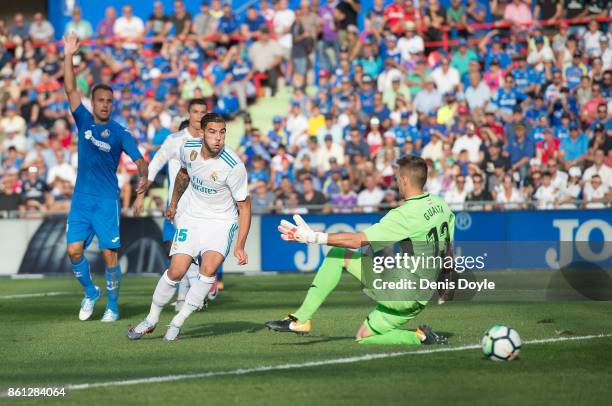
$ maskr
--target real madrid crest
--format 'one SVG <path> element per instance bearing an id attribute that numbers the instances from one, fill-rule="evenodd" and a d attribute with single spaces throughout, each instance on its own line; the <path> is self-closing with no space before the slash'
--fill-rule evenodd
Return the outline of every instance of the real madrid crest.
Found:
<path id="1" fill-rule="evenodd" d="M 196 159 L 197 155 L 197 151 L 193 150 L 192 150 L 190 154 L 190 160 L 193 161 Z"/>
<path id="2" fill-rule="evenodd" d="M 105 130 L 101 132 L 101 136 L 106 138 L 107 137 L 111 134 L 110 133 L 108 129 L 105 129 Z"/>
<path id="3" fill-rule="evenodd" d="M 216 182 L 218 180 L 219 176 L 217 173 L 218 172 L 212 172 L 210 176 L 211 180 Z"/>

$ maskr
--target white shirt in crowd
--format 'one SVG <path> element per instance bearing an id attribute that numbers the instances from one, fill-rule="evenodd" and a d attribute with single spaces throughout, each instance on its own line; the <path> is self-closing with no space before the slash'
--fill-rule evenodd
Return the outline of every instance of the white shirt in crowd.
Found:
<path id="1" fill-rule="evenodd" d="M 496 199 L 496 202 L 504 204 L 504 209 L 518 209 L 520 204 L 524 202 L 524 199 L 519 190 L 515 188 L 512 189 L 511 195 L 508 198 L 500 184 Z"/>
<path id="2" fill-rule="evenodd" d="M 601 202 L 591 202 L 595 199 L 600 199 L 605 197 L 608 192 L 609 187 L 603 184 L 602 182 L 596 190 L 590 182 L 585 184 L 583 192 L 584 198 L 586 202 L 586 208 L 605 208 L 605 203 Z"/>
<path id="3" fill-rule="evenodd" d="M 47 177 L 47 184 L 52 184 L 57 178 L 65 180 L 70 182 L 74 186 L 76 179 L 76 170 L 69 162 L 64 162 L 60 164 L 53 166 L 48 170 Z"/>
<path id="4" fill-rule="evenodd" d="M 568 174 L 565 172 L 558 170 L 557 170 L 554 176 L 551 180 L 551 184 L 560 191 L 564 190 L 567 184 L 568 178 Z"/>
<path id="5" fill-rule="evenodd" d="M 361 207 L 364 212 L 373 212 L 376 206 L 381 203 L 384 198 L 385 193 L 379 188 L 377 187 L 371 191 L 367 189 L 362 190 L 358 195 L 357 201 L 357 205 Z"/>
<path id="6" fill-rule="evenodd" d="M 458 71 L 454 68 L 449 66 L 446 72 L 443 71 L 442 67 L 438 67 L 432 72 L 431 76 L 435 82 L 438 91 L 444 95 L 446 93 L 455 90 L 456 86 L 460 85 L 460 76 Z"/>
<path id="7" fill-rule="evenodd" d="M 295 14 L 293 10 L 288 8 L 284 10 L 276 11 L 273 21 L 274 31 L 280 37 L 278 41 L 280 45 L 286 49 L 290 49 L 292 46 L 292 37 L 291 33 L 287 33 L 283 34 L 283 32 L 292 26 L 295 20 Z"/>
<path id="8" fill-rule="evenodd" d="M 455 187 L 453 187 L 445 194 L 444 199 L 452 210 L 463 210 L 465 201 L 467 196 L 467 191 L 465 187 L 461 192 Z"/>
<path id="9" fill-rule="evenodd" d="M 537 207 L 541 209 L 550 209 L 554 208 L 554 204 L 558 196 L 558 189 L 551 184 L 549 186 L 541 185 L 535 192 L 534 196 L 537 202 Z"/>
<path id="10" fill-rule="evenodd" d="M 136 16 L 133 16 L 128 19 L 124 16 L 118 18 L 115 22 L 113 26 L 113 31 L 115 35 L 125 39 L 136 39 L 141 37 L 144 33 L 145 26 L 142 19 Z M 126 41 L 123 46 L 124 49 L 134 50 L 138 48 L 138 43 Z"/>
<path id="11" fill-rule="evenodd" d="M 479 161 L 479 155 L 480 147 L 482 142 L 480 138 L 474 134 L 472 136 L 464 135 L 458 138 L 455 142 L 452 150 L 453 154 L 458 154 L 464 149 L 468 151 L 469 160 L 474 163 Z"/>
<path id="12" fill-rule="evenodd" d="M 409 39 L 405 37 L 400 38 L 397 44 L 397 48 L 400 52 L 401 57 L 402 61 L 406 62 L 411 60 L 413 55 L 424 51 L 424 42 L 422 38 L 416 35 Z"/>
<path id="13" fill-rule="evenodd" d="M 585 170 L 583 176 L 583 180 L 590 181 L 591 177 L 596 174 L 600 176 L 602 180 L 602 184 L 608 187 L 608 188 L 612 187 L 612 169 L 605 164 L 602 164 L 598 169 L 596 165 L 593 165 Z"/>

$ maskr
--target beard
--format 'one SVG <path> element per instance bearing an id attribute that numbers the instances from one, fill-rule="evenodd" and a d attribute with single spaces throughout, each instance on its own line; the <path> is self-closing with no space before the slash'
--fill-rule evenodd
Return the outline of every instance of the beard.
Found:
<path id="1" fill-rule="evenodd" d="M 218 156 L 223 149 L 223 145 L 221 145 L 218 151 L 214 151 L 213 149 L 208 143 L 205 138 L 204 136 L 202 139 L 204 148 L 209 156 L 212 158 L 214 158 Z"/>

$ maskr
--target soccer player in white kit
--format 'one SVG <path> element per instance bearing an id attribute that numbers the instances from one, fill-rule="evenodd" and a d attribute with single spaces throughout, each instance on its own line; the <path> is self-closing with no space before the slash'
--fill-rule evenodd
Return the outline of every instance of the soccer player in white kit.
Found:
<path id="1" fill-rule="evenodd" d="M 152 184 L 160 170 L 167 164 L 168 168 L 169 187 L 168 198 L 170 202 L 174 186 L 174 181 L 181 167 L 180 160 L 180 153 L 182 145 L 186 140 L 198 140 L 202 137 L 201 124 L 201 119 L 207 112 L 206 100 L 200 98 L 190 100 L 187 109 L 189 117 L 185 128 L 180 128 L 179 131 L 168 136 L 164 141 L 149 164 L 148 187 Z M 188 290 L 192 281 L 197 277 L 199 266 L 194 262 L 190 267 L 187 273 L 179 283 L 175 308 L 177 312 L 181 309 Z M 176 228 L 168 219 L 164 219 L 162 234 L 162 239 L 169 254 L 171 246 L 174 239 Z M 210 296 L 216 296 L 216 287 L 213 287 Z M 179 204 L 178 212 L 181 209 Z"/>
<path id="2" fill-rule="evenodd" d="M 164 337 L 168 341 L 176 340 L 186 319 L 203 301 L 214 283 L 217 270 L 229 253 L 232 242 L 237 233 L 237 239 L 233 253 L 240 265 L 247 264 L 248 258 L 245 247 L 251 220 L 251 200 L 248 192 L 246 168 L 236 153 L 225 145 L 226 125 L 222 116 L 210 112 L 201 119 L 202 140 L 187 140 L 182 144 L 180 157 L 181 167 L 176 178 L 172 197 L 166 215 L 169 220 L 174 220 L 177 229 L 171 249 L 171 263 L 160 279 L 154 292 L 150 312 L 142 322 L 128 331 L 128 339 L 138 339 L 156 329 L 162 309 L 173 297 L 177 284 L 185 275 L 194 259 L 200 257 L 199 273 L 187 293 L 184 306 L 172 320 Z M 175 217 L 180 199 L 181 203 L 180 213 Z"/>

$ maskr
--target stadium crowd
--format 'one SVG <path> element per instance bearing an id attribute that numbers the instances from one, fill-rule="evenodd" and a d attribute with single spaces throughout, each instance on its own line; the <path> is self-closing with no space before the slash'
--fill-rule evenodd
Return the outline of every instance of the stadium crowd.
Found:
<path id="1" fill-rule="evenodd" d="M 155 1 L 149 16 L 136 16 L 128 4 L 118 11 L 111 5 L 95 28 L 76 7 L 64 32 L 76 32 L 88 45 L 77 61 L 77 82 L 86 105 L 91 87 L 97 82 L 112 84 L 116 94 L 114 119 L 130 130 L 149 160 L 170 133 L 177 131 L 190 98 L 206 98 L 209 109 L 245 121 L 239 148 L 248 170 L 255 214 L 272 211 L 285 213 L 373 211 L 399 204 L 394 177 L 394 161 L 403 154 L 417 154 L 428 160 L 430 171 L 426 190 L 443 196 L 453 209 L 594 208 L 610 207 L 612 186 L 612 123 L 610 116 L 612 93 L 612 32 L 608 1 L 480 0 L 421 1 L 418 7 L 410 0 L 374 1 L 373 9 L 365 10 L 359 1 L 302 1 L 300 8 L 290 9 L 286 0 L 260 1 L 238 17 L 230 5 L 217 0 L 204 1 L 194 15 L 178 0 L 170 11 Z M 61 47 L 54 40 L 61 37 L 41 12 L 30 19 L 19 13 L 8 24 L 0 20 L 0 156 L 0 211 L 20 210 L 21 214 L 68 210 L 76 173 L 76 134 L 63 87 Z M 256 128 L 247 110 L 258 98 L 275 96 L 282 85 L 292 93 L 288 115 L 276 115 L 268 128 Z M 137 169 L 126 156 L 118 172 L 124 208 L 129 207 Z M 158 196 L 150 197 L 149 213 L 161 213 L 165 202 Z"/>

